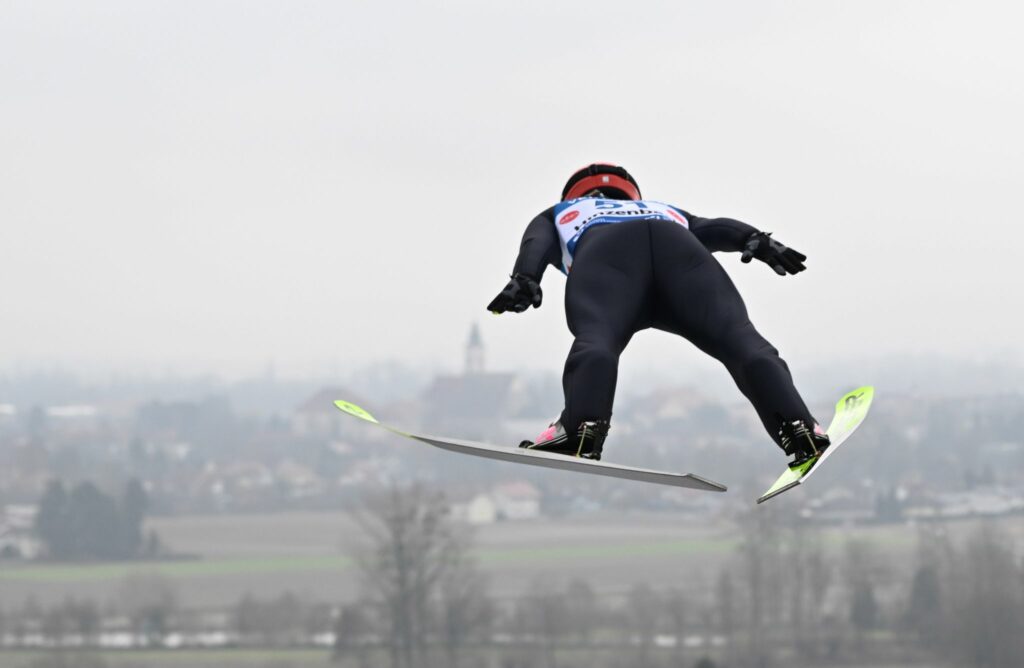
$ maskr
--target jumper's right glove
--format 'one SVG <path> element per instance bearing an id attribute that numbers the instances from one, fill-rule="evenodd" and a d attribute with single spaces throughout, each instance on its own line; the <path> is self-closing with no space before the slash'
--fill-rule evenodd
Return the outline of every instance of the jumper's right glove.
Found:
<path id="1" fill-rule="evenodd" d="M 537 281 L 524 274 L 514 274 L 506 286 L 491 302 L 486 308 L 497 315 L 510 310 L 520 314 L 531 306 L 539 308 L 542 302 L 542 291 Z"/>
<path id="2" fill-rule="evenodd" d="M 807 269 L 803 263 L 807 258 L 801 253 L 778 242 L 771 238 L 771 233 L 759 232 L 754 232 L 747 238 L 741 258 L 742 263 L 749 263 L 753 257 L 766 263 L 779 275 L 795 274 Z"/>

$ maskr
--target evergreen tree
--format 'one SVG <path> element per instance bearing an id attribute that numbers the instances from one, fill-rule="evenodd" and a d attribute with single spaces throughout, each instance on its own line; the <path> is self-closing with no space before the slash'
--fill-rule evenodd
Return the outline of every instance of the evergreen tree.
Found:
<path id="1" fill-rule="evenodd" d="M 90 559 L 101 558 L 122 558 L 127 557 L 121 546 L 121 518 L 114 500 L 103 493 L 91 482 L 84 482 L 75 487 L 71 495 L 69 516 L 73 535 L 73 557 Z"/>
<path id="2" fill-rule="evenodd" d="M 150 556 L 161 552 L 159 539 L 153 532 L 144 542 L 143 523 L 148 503 L 146 492 L 137 479 L 129 482 L 119 503 L 112 497 L 104 493 L 91 482 L 80 483 L 69 494 L 60 480 L 52 480 L 39 503 L 39 510 L 35 524 L 36 532 L 46 546 L 48 555 L 54 559 L 127 559 L 139 556 L 145 548 Z"/>
<path id="3" fill-rule="evenodd" d="M 145 542 L 142 555 L 149 558 L 160 556 L 163 551 L 163 547 L 159 536 L 154 529 L 150 529 L 146 534 Z"/>
<path id="4" fill-rule="evenodd" d="M 55 559 L 67 559 L 73 555 L 73 543 L 69 513 L 69 500 L 63 484 L 60 480 L 51 480 L 48 484 L 40 503 L 35 522 L 35 528 L 39 537 L 46 546 L 48 555 Z"/>
<path id="5" fill-rule="evenodd" d="M 139 554 L 143 545 L 143 523 L 145 514 L 148 509 L 148 496 L 139 480 L 134 478 L 127 483 L 121 502 L 121 525 L 119 551 L 123 556 L 134 556 Z"/>

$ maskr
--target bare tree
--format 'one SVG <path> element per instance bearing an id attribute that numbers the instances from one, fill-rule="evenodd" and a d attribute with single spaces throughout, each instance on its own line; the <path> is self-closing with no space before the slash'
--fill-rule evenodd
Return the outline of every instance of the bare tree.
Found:
<path id="1" fill-rule="evenodd" d="M 913 575 L 905 617 L 906 625 L 917 634 L 920 639 L 926 643 L 938 641 L 943 615 L 942 586 L 938 569 L 932 564 L 923 564 L 918 566 Z"/>
<path id="2" fill-rule="evenodd" d="M 816 534 L 805 548 L 804 567 L 803 577 L 806 579 L 808 600 L 807 609 L 809 613 L 806 618 L 807 637 L 814 639 L 809 643 L 804 644 L 810 647 L 809 651 L 815 659 L 821 654 L 822 650 L 819 640 L 822 635 L 822 622 L 824 618 L 824 604 L 833 579 L 833 569 L 831 561 L 827 556 L 820 541 L 820 535 Z"/>
<path id="3" fill-rule="evenodd" d="M 367 639 L 372 633 L 372 624 L 365 614 L 366 605 L 362 601 L 358 603 L 342 607 L 335 621 L 334 629 L 335 639 L 332 658 L 338 661 L 342 661 L 347 657 L 352 657 L 359 668 L 364 668 L 369 665 Z"/>
<path id="4" fill-rule="evenodd" d="M 469 556 L 470 541 L 468 533 L 451 519 L 447 502 L 441 492 L 429 491 L 420 485 L 407 488 L 392 488 L 382 495 L 369 501 L 356 518 L 364 533 L 364 543 L 355 550 L 368 603 L 377 616 L 394 668 L 422 668 L 431 664 L 428 643 L 431 628 L 444 628 L 451 655 L 465 636 L 461 626 L 457 632 L 445 624 L 436 624 L 437 616 L 447 600 L 452 623 L 460 623 L 485 596 L 482 583 L 473 581 L 477 576 Z"/>
<path id="5" fill-rule="evenodd" d="M 309 614 L 309 608 L 293 592 L 286 592 L 273 599 L 259 600 L 246 593 L 235 607 L 235 618 L 236 626 L 240 634 L 257 638 L 260 642 L 275 645 L 287 645 L 298 641 L 302 638 L 304 617 Z"/>
<path id="6" fill-rule="evenodd" d="M 915 633 L 922 644 L 928 647 L 939 649 L 945 645 L 947 639 L 943 631 L 949 611 L 949 582 L 953 576 L 951 570 L 956 560 L 952 544 L 943 524 L 922 525 L 918 533 L 917 544 L 917 564 L 912 578 L 902 622 L 904 627 Z"/>
<path id="7" fill-rule="evenodd" d="M 171 617 L 177 609 L 177 594 L 169 578 L 153 573 L 143 573 L 128 576 L 121 582 L 121 602 L 125 611 L 131 619 L 134 631 L 154 643 L 161 641 L 168 631 Z"/>
<path id="8" fill-rule="evenodd" d="M 733 573 L 727 568 L 721 568 L 715 586 L 715 607 L 719 632 L 729 639 L 736 631 L 736 593 Z"/>
<path id="9" fill-rule="evenodd" d="M 849 598 L 849 620 L 855 632 L 855 640 L 861 654 L 865 651 L 865 635 L 879 626 L 881 611 L 876 598 L 876 587 L 885 576 L 884 562 L 871 544 L 860 540 L 851 540 L 846 543 L 845 550 L 844 570 Z"/>
<path id="10" fill-rule="evenodd" d="M 675 640 L 673 661 L 680 666 L 684 665 L 686 632 L 688 623 L 688 609 L 689 601 L 683 591 L 678 588 L 671 588 L 665 596 L 664 601 L 665 611 L 670 628 Z"/>
<path id="11" fill-rule="evenodd" d="M 781 535 L 782 527 L 778 515 L 780 511 L 773 506 L 763 506 L 746 513 L 740 517 L 740 528 L 744 534 L 740 550 L 741 571 L 747 595 L 749 615 L 747 629 L 746 664 L 754 668 L 767 668 L 771 663 L 770 645 L 767 630 L 767 622 L 777 623 L 781 608 L 779 591 L 782 574 Z"/>
<path id="12" fill-rule="evenodd" d="M 737 639 L 736 598 L 736 589 L 732 572 L 727 568 L 723 568 L 719 573 L 715 588 L 715 604 L 718 620 L 718 630 L 724 637 L 727 644 L 726 655 L 730 664 L 735 662 Z"/>
<path id="13" fill-rule="evenodd" d="M 27 664 L 27 668 L 106 668 L 108 664 L 99 653 L 87 651 L 55 651 L 36 658 Z"/>
<path id="14" fill-rule="evenodd" d="M 77 633 L 82 635 L 87 642 L 91 642 L 100 629 L 101 623 L 101 616 L 99 608 L 94 601 L 86 599 L 81 601 L 71 601 L 69 612 L 72 623 L 72 627 Z"/>
<path id="15" fill-rule="evenodd" d="M 627 607 L 630 623 L 639 643 L 637 656 L 635 664 L 639 668 L 646 668 L 652 664 L 650 656 L 658 629 L 658 624 L 662 607 L 660 597 L 648 584 L 636 584 L 629 590 L 627 597 Z"/>
<path id="16" fill-rule="evenodd" d="M 68 617 L 68 600 L 65 604 L 51 607 L 46 610 L 42 620 L 42 629 L 43 635 L 59 644 L 63 639 L 64 635 L 70 631 L 71 623 Z"/>
<path id="17" fill-rule="evenodd" d="M 571 631 L 581 643 L 589 642 L 595 628 L 600 620 L 601 611 L 598 607 L 597 596 L 589 583 L 579 578 L 574 578 L 567 586 L 564 597 L 566 608 L 567 620 Z"/>
<path id="18" fill-rule="evenodd" d="M 1020 631 L 1024 626 L 1024 592 L 1022 588 L 1022 570 L 1011 546 L 1005 538 L 986 525 L 971 536 L 962 559 L 958 562 L 951 584 L 956 587 L 952 598 L 953 614 L 946 634 L 954 651 L 969 665 L 985 668 L 1007 668 L 1020 665 L 1020 657 L 1024 655 L 1024 639 Z"/>
<path id="19" fill-rule="evenodd" d="M 787 540 L 783 572 L 789 603 L 789 619 L 793 645 L 800 654 L 813 658 L 819 654 L 817 639 L 819 635 L 822 604 L 830 582 L 830 570 L 821 545 L 819 533 L 807 527 L 805 522 L 798 520 L 793 522 L 786 534 Z"/>
<path id="20" fill-rule="evenodd" d="M 485 637 L 494 619 L 494 609 L 492 603 L 486 594 L 486 584 L 484 579 L 471 562 L 465 550 L 451 552 L 452 561 L 441 578 L 439 591 L 440 621 L 440 630 L 446 652 L 446 667 L 457 668 L 460 664 L 460 650 L 473 638 Z"/>
<path id="21" fill-rule="evenodd" d="M 539 638 L 541 646 L 542 665 L 548 668 L 556 668 L 557 664 L 556 648 L 559 640 L 567 634 L 572 628 L 567 612 L 568 608 L 566 598 L 551 583 L 544 580 L 538 580 L 531 584 L 531 590 L 517 602 L 517 614 L 519 630 L 526 633 L 529 638 Z"/>
<path id="22" fill-rule="evenodd" d="M 860 580 L 855 584 L 852 594 L 850 617 L 854 626 L 861 635 L 878 627 L 879 621 L 879 607 L 875 596 L 873 584 L 868 580 Z"/>

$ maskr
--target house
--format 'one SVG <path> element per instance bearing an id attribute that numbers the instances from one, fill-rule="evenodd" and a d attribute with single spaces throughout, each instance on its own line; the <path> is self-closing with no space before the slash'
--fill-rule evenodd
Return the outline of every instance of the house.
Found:
<path id="1" fill-rule="evenodd" d="M 36 505 L 12 504 L 0 508 L 0 560 L 9 558 L 20 559 L 34 559 L 41 553 L 41 545 L 34 531 L 35 518 L 38 510 Z"/>
<path id="2" fill-rule="evenodd" d="M 363 399 L 345 388 L 335 386 L 323 388 L 298 406 L 292 417 L 292 428 L 297 435 L 306 437 L 336 439 L 351 431 L 354 421 L 335 407 L 334 401 L 340 399 L 363 405 Z"/>
<path id="3" fill-rule="evenodd" d="M 500 431 L 502 422 L 515 411 L 516 395 L 519 388 L 515 374 L 490 372 L 486 370 L 484 348 L 479 326 L 473 323 L 465 348 L 465 362 L 462 374 L 437 375 L 422 397 L 424 412 L 424 428 L 435 433 L 458 435 L 464 438 L 481 439 L 493 438 Z"/>
<path id="4" fill-rule="evenodd" d="M 533 485 L 526 481 L 516 481 L 498 485 L 493 489 L 491 494 L 499 517 L 509 520 L 525 520 L 540 517 L 540 510 L 541 492 Z"/>
<path id="5" fill-rule="evenodd" d="M 477 525 L 482 525 L 494 523 L 498 518 L 498 509 L 492 497 L 485 494 L 481 494 L 476 496 L 466 504 L 462 510 L 464 520 L 470 524 Z"/>

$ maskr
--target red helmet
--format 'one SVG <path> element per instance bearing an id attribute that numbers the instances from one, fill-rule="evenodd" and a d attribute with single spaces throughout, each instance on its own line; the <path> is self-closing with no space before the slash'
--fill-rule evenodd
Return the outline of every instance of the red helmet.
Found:
<path id="1" fill-rule="evenodd" d="M 600 190 L 604 194 L 613 198 L 637 200 L 642 199 L 638 186 L 634 178 L 622 167 L 607 163 L 594 163 L 575 172 L 568 180 L 562 191 L 562 201 L 578 198 L 594 190 Z"/>

